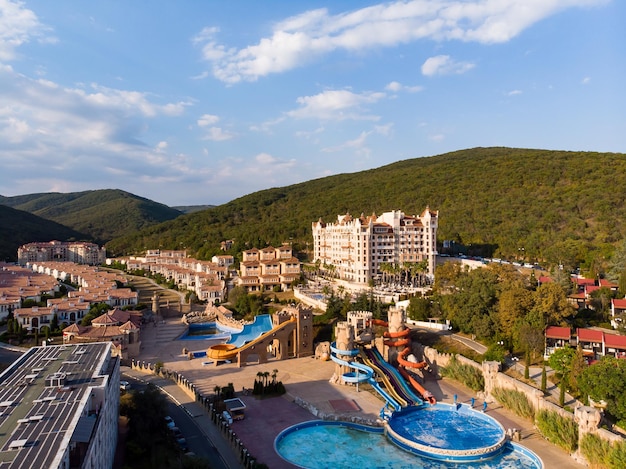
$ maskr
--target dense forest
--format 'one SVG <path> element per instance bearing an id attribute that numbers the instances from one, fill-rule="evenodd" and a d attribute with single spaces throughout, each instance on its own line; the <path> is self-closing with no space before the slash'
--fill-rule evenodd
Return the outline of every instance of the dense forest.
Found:
<path id="1" fill-rule="evenodd" d="M 410 159 L 367 171 L 337 175 L 257 192 L 216 207 L 182 216 L 111 241 L 106 245 L 109 253 L 117 255 L 139 252 L 146 248 L 188 249 L 190 255 L 205 259 L 219 251 L 220 240 L 235 239 L 234 251 L 290 241 L 305 256 L 311 242 L 311 222 L 321 219 L 333 222 L 338 214 L 370 214 L 399 209 L 410 215 L 419 215 L 427 205 L 440 213 L 438 241 L 452 240 L 469 254 L 574 266 L 581 264 L 590 266 L 598 259 L 608 257 L 617 243 L 625 236 L 626 154 L 499 148 L 474 148 L 431 157 Z"/>
<path id="2" fill-rule="evenodd" d="M 0 196 L 0 205 L 10 207 L 65 226 L 73 232 L 83 233 L 81 239 L 87 240 L 103 244 L 113 238 L 126 235 L 151 225 L 157 224 L 180 216 L 182 212 L 166 206 L 120 190 L 96 190 L 72 193 L 42 193 L 8 197 Z M 5 235 L 5 241 L 14 253 L 23 242 L 16 243 L 13 238 L 17 237 L 21 240 L 25 238 L 29 241 L 38 241 L 43 239 L 30 239 L 20 234 L 23 230 L 20 221 L 21 215 L 11 225 L 13 229 Z M 42 240 L 58 239 L 64 241 L 69 239 L 51 233 Z M 42 222 L 42 229 L 46 224 Z"/>

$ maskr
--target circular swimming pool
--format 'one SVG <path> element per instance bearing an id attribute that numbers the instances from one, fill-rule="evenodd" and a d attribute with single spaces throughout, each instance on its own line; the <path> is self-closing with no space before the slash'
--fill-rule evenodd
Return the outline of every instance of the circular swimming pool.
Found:
<path id="1" fill-rule="evenodd" d="M 519 445 L 507 442 L 494 454 L 480 461 L 462 462 L 448 462 L 420 456 L 403 450 L 392 443 L 385 437 L 383 428 L 367 426 L 345 422 L 322 421 L 318 420 L 301 423 L 288 428 L 279 434 L 275 440 L 274 446 L 277 453 L 288 462 L 298 467 L 316 469 L 335 469 L 341 467 L 380 468 L 427 469 L 458 469 L 462 468 L 479 469 L 539 469 L 543 467 L 541 461 L 534 453 Z"/>
<path id="2" fill-rule="evenodd" d="M 469 406 L 460 404 L 456 405 L 437 403 L 439 404 L 417 408 L 413 407 L 396 412 L 388 422 L 387 435 L 393 443 L 408 451 L 431 458 L 458 462 L 483 459 L 498 451 L 506 442 L 505 430 L 498 421 L 483 413 L 474 410 Z"/>

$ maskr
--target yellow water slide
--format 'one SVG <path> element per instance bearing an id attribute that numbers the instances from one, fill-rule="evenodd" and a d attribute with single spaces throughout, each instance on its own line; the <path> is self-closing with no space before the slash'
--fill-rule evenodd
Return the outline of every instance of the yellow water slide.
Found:
<path id="1" fill-rule="evenodd" d="M 210 346 L 207 351 L 207 357 L 216 360 L 224 360 L 231 359 L 237 356 L 238 353 L 260 343 L 267 338 L 272 336 L 276 332 L 282 329 L 287 325 L 295 323 L 297 319 L 292 317 L 289 320 L 282 323 L 249 342 L 240 347 L 237 347 L 232 344 L 218 344 Z"/>

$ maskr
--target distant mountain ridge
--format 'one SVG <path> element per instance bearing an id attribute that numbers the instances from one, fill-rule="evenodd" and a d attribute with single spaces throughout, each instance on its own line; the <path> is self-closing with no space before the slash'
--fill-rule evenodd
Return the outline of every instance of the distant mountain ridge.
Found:
<path id="1" fill-rule="evenodd" d="M 185 247 L 190 255 L 206 260 L 219 251 L 220 242 L 227 239 L 235 240 L 231 254 L 253 247 L 290 242 L 299 251 L 312 251 L 311 223 L 321 218 L 329 222 L 336 221 L 337 215 L 349 212 L 354 216 L 400 209 L 411 215 L 420 214 L 427 205 L 440 213 L 438 241 L 451 240 L 463 245 L 473 254 L 531 261 L 540 260 L 570 264 L 582 262 L 595 255 L 606 255 L 626 236 L 626 154 L 579 152 L 494 147 L 467 149 L 435 156 L 409 159 L 366 171 L 336 175 L 288 186 L 269 189 L 250 194 L 219 206 L 183 216 L 109 242 L 106 247 L 111 253 L 121 254 L 141 251 L 145 245 L 172 249 Z"/>
<path id="2" fill-rule="evenodd" d="M 0 196 L 0 205 L 13 208 L 68 227 L 67 237 L 81 237 L 81 239 L 103 244 L 114 238 L 127 235 L 152 225 L 176 218 L 183 213 L 167 206 L 121 190 L 108 189 L 69 193 L 44 193 L 30 194 L 11 197 Z M 6 243 L 11 246 L 15 245 L 17 239 L 25 239 L 21 235 L 22 228 L 20 223 L 26 219 L 18 216 L 18 221 L 9 225 L 13 227 L 12 233 L 4 238 Z M 27 239 L 17 245 L 32 241 L 48 241 L 54 239 L 64 240 L 62 235 L 51 236 L 59 230 L 51 229 L 51 234 L 43 239 Z M 15 234 L 20 234 L 12 242 L 11 237 Z"/>

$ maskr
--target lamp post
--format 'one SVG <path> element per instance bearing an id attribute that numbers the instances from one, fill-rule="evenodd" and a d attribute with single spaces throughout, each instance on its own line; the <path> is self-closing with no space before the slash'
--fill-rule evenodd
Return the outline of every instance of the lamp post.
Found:
<path id="1" fill-rule="evenodd" d="M 519 357 L 512 357 L 512 361 L 514 362 L 514 370 L 517 371 L 517 365 L 519 361 Z"/>

